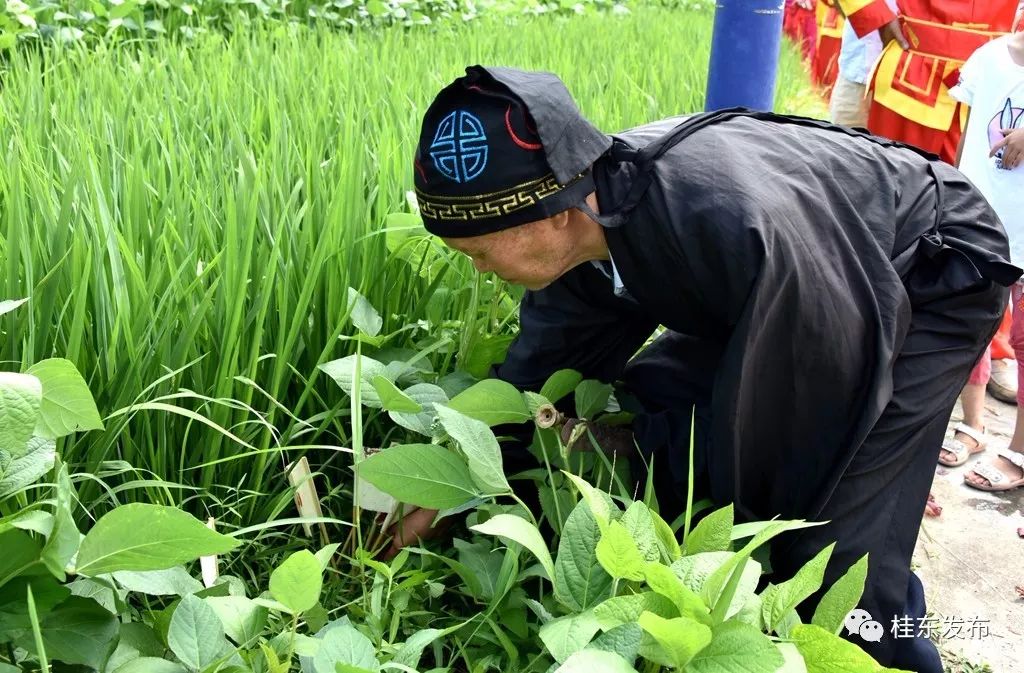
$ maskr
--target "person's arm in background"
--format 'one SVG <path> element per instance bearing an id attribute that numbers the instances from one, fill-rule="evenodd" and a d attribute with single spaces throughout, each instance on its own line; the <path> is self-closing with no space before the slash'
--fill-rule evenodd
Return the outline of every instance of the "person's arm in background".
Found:
<path id="1" fill-rule="evenodd" d="M 885 0 L 836 0 L 840 10 L 847 17 L 858 36 L 862 37 L 877 29 L 884 45 L 895 39 L 902 49 L 908 49 L 910 45 L 903 33 L 898 17 L 889 7 Z"/>

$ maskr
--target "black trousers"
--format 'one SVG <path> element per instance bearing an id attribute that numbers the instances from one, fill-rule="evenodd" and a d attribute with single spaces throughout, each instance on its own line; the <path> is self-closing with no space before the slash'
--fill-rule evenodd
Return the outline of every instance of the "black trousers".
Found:
<path id="1" fill-rule="evenodd" d="M 800 606 L 803 619 L 808 622 L 820 595 L 865 553 L 869 554 L 869 572 L 860 606 L 886 629 L 881 641 L 873 643 L 849 636 L 882 664 L 924 673 L 942 673 L 942 665 L 935 646 L 925 637 L 896 638 L 892 629 L 893 619 L 909 617 L 915 627 L 926 613 L 922 584 L 909 568 L 944 433 L 957 396 L 996 329 L 1007 300 L 1007 289 L 986 281 L 968 291 L 950 294 L 923 268 L 904 280 L 912 309 L 909 330 L 893 368 L 894 389 L 891 400 L 820 513 L 797 514 L 804 518 L 830 523 L 779 537 L 772 549 L 773 582 L 786 580 L 823 548 L 837 542 L 827 570 L 823 590 Z M 682 511 L 686 488 L 691 409 L 695 409 L 694 468 L 698 497 L 709 492 L 705 469 L 715 449 L 709 435 L 711 412 L 708 372 L 684 371 L 673 352 L 693 352 L 685 337 L 668 331 L 626 365 L 622 377 L 624 388 L 636 398 L 643 410 L 633 425 L 639 447 L 655 459 L 655 480 L 661 510 Z M 779 470 L 800 469 L 800 465 L 778 465 Z"/>

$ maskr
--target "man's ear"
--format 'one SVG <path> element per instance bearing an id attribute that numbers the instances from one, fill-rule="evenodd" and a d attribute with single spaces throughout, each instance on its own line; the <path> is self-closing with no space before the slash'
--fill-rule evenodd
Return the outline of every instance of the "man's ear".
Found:
<path id="1" fill-rule="evenodd" d="M 557 230 L 563 230 L 569 227 L 572 219 L 573 210 L 569 209 L 558 213 L 550 217 L 549 220 L 553 228 Z"/>

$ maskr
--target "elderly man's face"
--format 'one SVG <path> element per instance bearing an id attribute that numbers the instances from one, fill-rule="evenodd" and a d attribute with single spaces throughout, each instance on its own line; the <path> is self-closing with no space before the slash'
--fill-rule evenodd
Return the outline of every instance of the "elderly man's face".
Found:
<path id="1" fill-rule="evenodd" d="M 471 258 L 477 270 L 482 273 L 493 272 L 505 281 L 534 290 L 544 288 L 570 269 L 573 262 L 573 242 L 563 221 L 567 214 L 563 213 L 553 217 L 533 222 L 485 235 L 465 238 L 443 238 L 446 245 L 465 254 Z"/>

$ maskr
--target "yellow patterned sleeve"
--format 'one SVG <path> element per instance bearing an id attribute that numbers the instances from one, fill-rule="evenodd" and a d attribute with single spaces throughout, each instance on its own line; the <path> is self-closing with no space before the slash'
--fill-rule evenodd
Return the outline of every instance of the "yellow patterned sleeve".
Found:
<path id="1" fill-rule="evenodd" d="M 842 11 L 847 17 L 858 36 L 863 36 L 877 29 L 896 18 L 896 16 L 884 0 L 837 0 Z"/>

